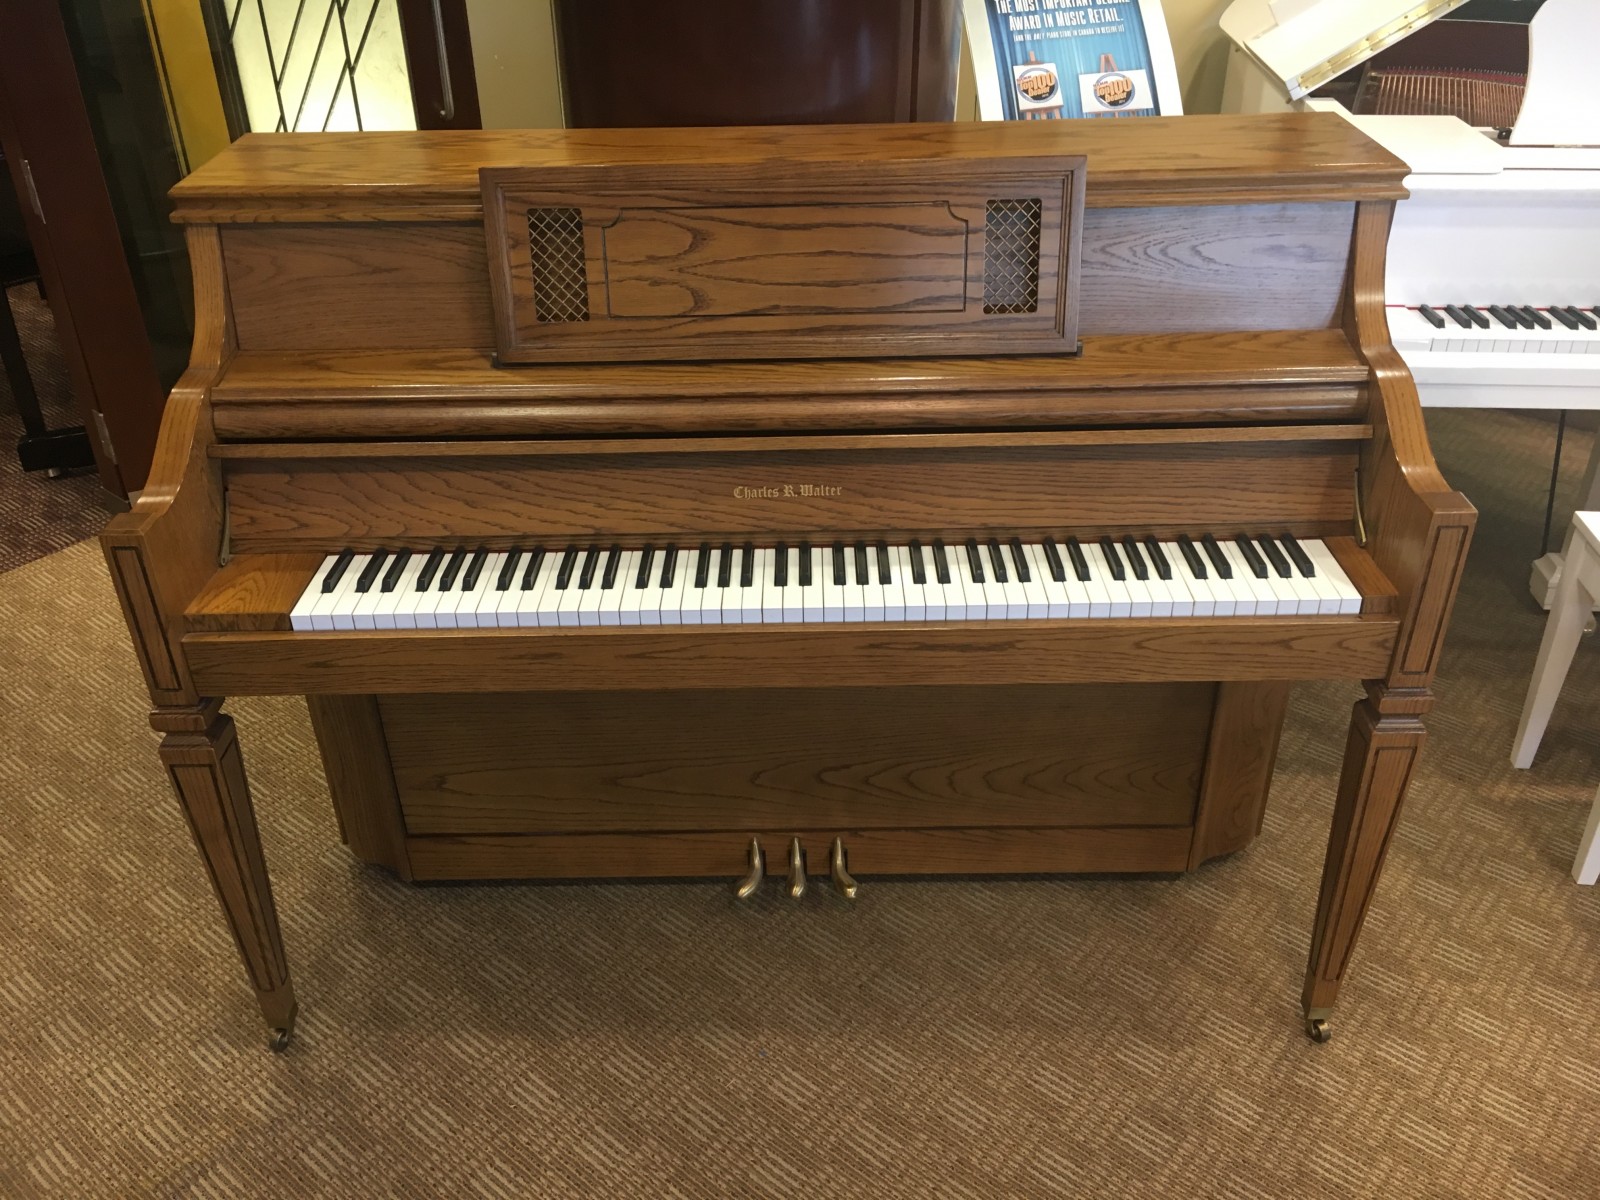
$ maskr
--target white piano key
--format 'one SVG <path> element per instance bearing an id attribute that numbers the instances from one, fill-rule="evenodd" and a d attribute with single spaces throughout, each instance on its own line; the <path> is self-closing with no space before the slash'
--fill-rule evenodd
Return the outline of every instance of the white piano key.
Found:
<path id="1" fill-rule="evenodd" d="M 909 580 L 909 574 L 901 559 L 902 546 L 892 544 L 887 546 L 886 551 L 888 557 L 889 575 L 887 582 L 882 583 L 885 621 L 900 622 L 906 620 L 907 609 L 905 588 Z"/>
<path id="2" fill-rule="evenodd" d="M 672 581 L 666 588 L 659 588 L 660 596 L 657 608 L 658 622 L 663 625 L 678 625 L 686 623 L 685 612 L 690 594 L 697 551 L 688 547 L 680 547 L 675 563 Z M 656 579 L 659 586 L 660 578 L 659 572 Z"/>
<path id="3" fill-rule="evenodd" d="M 1002 606 L 1003 619 L 1026 619 L 1029 606 L 1027 592 L 1018 575 L 1006 540 L 1000 539 L 998 543 L 998 553 L 1004 572 L 1003 581 L 993 567 L 994 549 L 985 545 L 985 563 L 992 581 L 999 584 Z"/>
<path id="4" fill-rule="evenodd" d="M 1100 546 L 1096 543 L 1084 542 L 1081 549 L 1088 562 L 1091 575 L 1090 587 L 1092 595 L 1098 591 L 1098 597 L 1091 610 L 1091 617 L 1122 618 L 1130 616 L 1132 609 L 1132 598 L 1124 581 L 1115 580 Z"/>
<path id="5" fill-rule="evenodd" d="M 1048 561 L 1041 543 L 1024 543 L 1023 552 L 1030 569 L 1030 581 L 1023 586 L 1028 599 L 1028 618 L 1033 619 L 1042 619 L 1054 616 L 1065 617 L 1069 607 L 1064 588 L 1053 580 L 1050 574 Z"/>
<path id="6" fill-rule="evenodd" d="M 639 550 L 625 550 L 620 553 L 619 564 L 611 589 L 604 589 L 602 583 L 602 597 L 599 609 L 599 623 L 603 625 L 623 625 L 621 609 L 635 580 L 640 554 Z"/>
<path id="7" fill-rule="evenodd" d="M 1325 573 L 1339 598 L 1337 613 L 1343 615 L 1355 615 L 1361 612 L 1361 595 L 1325 544 L 1319 540 L 1303 540 L 1301 544 L 1320 575 Z"/>
<path id="8" fill-rule="evenodd" d="M 1258 579 L 1231 535 L 1225 539 L 1217 538 L 1222 550 L 1232 566 L 1236 597 L 1246 596 L 1251 607 L 1248 613 L 1243 611 L 1236 599 L 1236 615 L 1252 615 L 1259 616 L 1276 615 L 1277 600 L 1265 580 Z"/>
<path id="9" fill-rule="evenodd" d="M 420 571 L 425 556 L 412 551 L 406 559 L 394 587 L 386 592 L 382 590 L 383 578 L 392 567 L 392 563 L 387 565 L 376 583 L 381 597 L 373 612 L 374 629 L 391 629 L 400 628 L 399 613 L 407 597 L 414 591 L 415 578 Z"/>
<path id="10" fill-rule="evenodd" d="M 496 615 L 497 626 L 532 627 L 539 625 L 539 602 L 545 588 L 556 571 L 560 554 L 547 548 L 534 567 L 529 587 L 524 590 L 522 585 L 534 556 L 531 548 L 519 563 L 512 580 L 498 607 Z"/>
<path id="11" fill-rule="evenodd" d="M 328 627 L 334 630 L 355 630 L 354 609 L 364 595 L 356 590 L 360 574 L 370 560 L 371 554 L 358 554 L 352 560 L 334 592 L 332 603 L 326 615 L 330 623 Z"/>
<path id="12" fill-rule="evenodd" d="M 927 582 L 929 565 L 926 547 L 921 548 L 921 561 L 924 574 L 924 582 L 920 584 L 916 582 L 912 567 L 912 553 L 909 545 L 896 545 L 892 550 L 896 576 L 900 583 L 903 609 L 902 619 L 909 621 L 922 621 L 928 619 L 928 591 Z"/>
<path id="13" fill-rule="evenodd" d="M 798 623 L 805 620 L 805 591 L 800 582 L 801 555 L 798 547 L 791 544 L 784 549 L 787 562 L 787 583 L 779 592 L 778 600 L 780 621 L 784 623 Z"/>
<path id="14" fill-rule="evenodd" d="M 803 588 L 803 619 L 807 622 L 819 622 L 825 619 L 824 578 L 828 567 L 826 549 L 819 545 L 812 545 L 809 550 L 811 561 L 811 583 Z"/>
<path id="15" fill-rule="evenodd" d="M 327 555 L 315 572 L 310 582 L 297 600 L 290 614 L 291 629 L 307 631 L 315 628 L 312 618 L 313 611 L 324 598 L 321 585 L 337 561 L 338 555 Z"/>
<path id="16" fill-rule="evenodd" d="M 861 584 L 863 621 L 882 622 L 886 617 L 886 602 L 884 588 L 879 575 L 876 546 L 868 543 L 866 550 L 866 571 Z M 856 563 L 852 563 L 852 574 L 855 574 Z"/>
<path id="17" fill-rule="evenodd" d="M 749 587 L 742 584 L 742 573 L 745 555 L 742 549 L 738 556 L 736 570 L 741 573 L 738 577 L 741 614 L 741 620 L 745 623 L 762 624 L 764 616 L 765 581 L 763 575 L 763 566 L 770 573 L 772 561 L 772 552 L 770 548 L 755 547 L 751 553 L 752 563 Z"/>
<path id="18" fill-rule="evenodd" d="M 845 620 L 846 586 L 835 571 L 839 561 L 831 545 L 824 551 L 821 567 L 823 610 L 822 621 L 832 622 Z M 849 564 L 847 560 L 844 564 L 844 580 L 848 580 Z"/>
<path id="19" fill-rule="evenodd" d="M 626 565 L 626 576 L 619 573 L 618 586 L 624 590 L 618 606 L 619 624 L 627 626 L 637 626 L 645 623 L 643 616 L 646 599 L 652 595 L 655 582 L 658 578 L 662 559 L 661 547 L 656 546 L 651 556 L 644 587 L 638 587 L 639 571 L 644 558 L 643 548 L 630 552 L 631 560 Z"/>
<path id="20" fill-rule="evenodd" d="M 696 580 L 687 594 L 686 609 L 695 609 L 693 618 L 686 610 L 686 620 L 691 623 L 706 624 L 720 624 L 722 620 L 723 597 L 719 581 L 719 568 L 723 553 L 720 547 L 712 546 L 697 555 Z M 706 567 L 703 587 L 698 585 L 698 572 L 702 560 Z"/>
<path id="21" fill-rule="evenodd" d="M 464 628 L 497 627 L 497 607 L 501 594 L 496 587 L 498 577 L 507 557 L 505 551 L 490 552 L 485 560 L 475 588 L 457 606 L 457 626 Z"/>
<path id="22" fill-rule="evenodd" d="M 1174 616 L 1174 601 L 1172 581 L 1162 579 L 1157 563 L 1148 546 L 1142 538 L 1136 539 L 1141 559 L 1145 565 L 1147 578 L 1142 582 L 1151 599 L 1151 616 L 1159 619 Z M 1167 565 L 1171 569 L 1170 557 Z"/>

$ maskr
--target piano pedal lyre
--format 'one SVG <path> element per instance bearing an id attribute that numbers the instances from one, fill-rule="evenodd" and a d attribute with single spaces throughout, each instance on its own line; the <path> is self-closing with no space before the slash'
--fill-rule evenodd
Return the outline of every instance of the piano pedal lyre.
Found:
<path id="1" fill-rule="evenodd" d="M 846 855 L 841 838 L 836 837 L 833 841 L 830 853 L 830 873 L 833 886 L 837 893 L 848 901 L 853 901 L 858 897 L 859 886 L 856 880 L 849 874 L 846 864 Z"/>
<path id="2" fill-rule="evenodd" d="M 752 837 L 748 851 L 748 871 L 735 885 L 734 894 L 737 900 L 745 900 L 754 894 L 764 880 L 764 858 L 758 839 Z"/>

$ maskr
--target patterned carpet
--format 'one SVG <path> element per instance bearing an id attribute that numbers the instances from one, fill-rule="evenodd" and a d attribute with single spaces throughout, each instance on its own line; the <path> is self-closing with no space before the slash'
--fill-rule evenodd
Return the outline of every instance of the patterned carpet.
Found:
<path id="1" fill-rule="evenodd" d="M 818 888 L 795 906 L 768 889 L 751 908 L 736 907 L 719 884 L 411 888 L 353 864 L 338 842 L 300 701 L 236 703 L 304 1014 L 288 1055 L 272 1057 L 187 834 L 158 768 L 132 657 L 95 547 L 83 544 L 0 577 L 0 1061 L 0 1196 L 601 1196 L 1594 1197 L 1600 1189 L 1600 889 L 1578 889 L 1567 872 L 1600 769 L 1600 652 L 1583 649 L 1535 770 L 1512 772 L 1507 753 L 1542 622 L 1523 590 L 1538 529 L 1551 426 L 1515 416 L 1447 414 L 1432 421 L 1446 471 L 1486 512 L 1439 683 L 1441 706 L 1327 1047 L 1301 1034 L 1296 1007 L 1351 685 L 1298 688 L 1264 833 L 1253 848 L 1180 880 L 865 881 L 855 910 Z"/>
<path id="2" fill-rule="evenodd" d="M 98 479 L 92 470 L 51 481 L 40 472 L 23 472 L 15 454 L 15 446 L 24 431 L 5 374 L 0 371 L 0 571 L 7 571 L 96 534 L 109 515 Z M 83 424 L 73 402 L 66 366 L 57 342 L 49 308 L 32 285 L 22 285 L 8 291 L 23 350 L 47 426 L 54 428 Z"/>

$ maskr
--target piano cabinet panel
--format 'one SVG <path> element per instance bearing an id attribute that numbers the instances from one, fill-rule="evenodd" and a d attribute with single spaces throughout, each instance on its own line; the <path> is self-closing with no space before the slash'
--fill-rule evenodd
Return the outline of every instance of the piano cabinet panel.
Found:
<path id="1" fill-rule="evenodd" d="M 1351 527 L 1358 442 L 1325 440 L 1226 441 L 1240 435 L 1218 430 L 1215 443 L 1050 444 L 984 444 L 980 437 L 946 447 L 905 437 L 872 449 L 829 449 L 829 438 L 810 439 L 808 449 L 645 449 L 627 453 L 556 453 L 516 456 L 232 459 L 227 481 L 231 542 L 236 551 L 293 553 L 311 546 L 368 548 L 466 539 L 507 546 L 537 531 L 541 539 L 669 537 L 690 541 L 746 534 L 817 538 L 889 531 L 964 537 L 983 529 L 1016 533 L 1129 528 L 1152 532 L 1268 527 L 1310 536 L 1346 534 Z"/>
<path id="2" fill-rule="evenodd" d="M 740 876 L 751 837 L 761 840 L 770 875 L 780 875 L 790 838 L 800 837 L 811 874 L 825 873 L 832 838 L 842 838 L 857 875 L 1037 872 L 1178 872 L 1248 845 L 1260 827 L 1288 690 L 1284 683 L 1158 684 L 1059 687 L 993 686 L 963 691 L 840 689 L 804 694 L 727 691 L 698 696 L 666 692 L 607 698 L 548 694 L 311 698 L 331 788 L 352 854 L 417 880 Z"/>
<path id="3" fill-rule="evenodd" d="M 1319 329 L 1337 325 L 1348 262 L 1354 205 L 1348 202 L 1298 202 L 1093 209 L 1085 214 L 1079 280 L 1078 333 L 1092 335 L 1183 332 Z M 227 225 L 220 229 L 231 303 L 240 351 L 398 350 L 479 348 L 487 361 L 496 339 L 483 227 L 477 223 L 430 222 Z M 1004 353 L 1001 333 L 988 354 Z"/>
<path id="4" fill-rule="evenodd" d="M 401 809 L 410 834 L 611 832 L 993 825 L 1178 825 L 1192 821 L 1216 685 L 1190 683 L 1157 685 L 981 686 L 966 688 L 845 688 L 382 697 L 379 703 Z"/>

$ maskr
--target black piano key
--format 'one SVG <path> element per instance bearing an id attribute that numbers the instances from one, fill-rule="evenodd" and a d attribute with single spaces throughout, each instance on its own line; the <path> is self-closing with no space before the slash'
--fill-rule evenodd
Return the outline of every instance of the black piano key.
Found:
<path id="1" fill-rule="evenodd" d="M 411 551 L 399 551 L 393 557 L 380 585 L 380 591 L 384 593 L 392 592 L 396 588 L 406 566 L 412 556 Z"/>
<path id="2" fill-rule="evenodd" d="M 568 590 L 577 562 L 579 551 L 576 546 L 569 546 L 564 552 L 560 563 L 556 580 L 556 590 Z"/>
<path id="3" fill-rule="evenodd" d="M 717 587 L 724 590 L 730 586 L 732 578 L 733 548 L 731 543 L 726 542 L 721 545 L 718 563 Z"/>
<path id="4" fill-rule="evenodd" d="M 1467 305 L 1462 306 L 1463 310 L 1472 322 L 1480 328 L 1489 328 L 1490 324 L 1489 320 L 1478 307 Z"/>
<path id="5" fill-rule="evenodd" d="M 740 572 L 740 588 L 747 588 L 752 587 L 754 583 L 754 566 L 756 555 L 752 542 L 745 542 L 741 549 Z"/>
<path id="6" fill-rule="evenodd" d="M 1163 549 L 1154 537 L 1147 535 L 1143 542 L 1144 547 L 1160 580 L 1167 581 L 1173 578 L 1172 567 Z"/>
<path id="7" fill-rule="evenodd" d="M 920 540 L 913 539 L 909 544 L 909 556 L 913 583 L 920 586 L 926 586 L 926 571 Z"/>
<path id="8" fill-rule="evenodd" d="M 324 594 L 330 593 L 336 588 L 354 557 L 354 551 L 350 549 L 343 549 L 336 557 L 334 565 L 326 574 L 321 585 L 321 590 Z"/>
<path id="9" fill-rule="evenodd" d="M 1515 319 L 1519 328 L 1528 329 L 1536 328 L 1530 315 L 1526 314 L 1518 305 L 1505 305 L 1505 311 Z"/>
<path id="10" fill-rule="evenodd" d="M 537 546 L 530 554 L 519 585 L 519 591 L 531 591 L 538 576 L 542 565 L 547 556 L 547 549 L 542 546 Z"/>
<path id="11" fill-rule="evenodd" d="M 614 588 L 622 557 L 621 545 L 613 544 L 608 551 L 602 578 L 601 586 L 602 590 L 610 590 Z"/>
<path id="12" fill-rule="evenodd" d="M 990 538 L 987 542 L 991 567 L 997 583 L 1003 584 L 1009 581 L 1007 570 L 1001 547 L 997 539 Z"/>
<path id="13" fill-rule="evenodd" d="M 1069 536 L 1064 543 L 1077 580 L 1081 582 L 1088 582 L 1092 577 L 1090 567 L 1086 556 L 1083 552 L 1079 539 L 1074 536 Z"/>
<path id="14" fill-rule="evenodd" d="M 358 593 L 365 594 L 369 592 L 379 573 L 388 555 L 388 551 L 378 550 L 372 554 L 357 580 L 356 589 Z"/>
<path id="15" fill-rule="evenodd" d="M 462 591 L 470 591 L 475 589 L 488 555 L 486 548 L 480 547 L 473 553 L 463 577 Z"/>
<path id="16" fill-rule="evenodd" d="M 578 582 L 579 590 L 590 590 L 601 561 L 601 552 L 596 544 L 592 543 L 585 548 L 583 561 Z"/>
<path id="17" fill-rule="evenodd" d="M 1020 538 L 1014 536 L 1009 543 L 1013 565 L 1019 582 L 1026 584 L 1031 582 L 1031 571 L 1023 544 Z"/>
<path id="18" fill-rule="evenodd" d="M 1109 536 L 1103 536 L 1099 541 L 1099 545 L 1105 558 L 1113 580 L 1121 582 L 1126 580 L 1126 571 L 1116 548 L 1115 544 Z"/>
<path id="19" fill-rule="evenodd" d="M 1289 579 L 1293 574 L 1290 562 L 1272 537 L 1264 536 L 1257 539 L 1260 550 L 1264 553 L 1272 568 L 1280 578 Z"/>
<path id="20" fill-rule="evenodd" d="M 846 585 L 846 572 L 845 553 L 843 543 L 835 542 L 832 547 L 832 563 L 833 585 L 837 587 L 842 587 Z"/>
<path id="21" fill-rule="evenodd" d="M 1472 323 L 1460 307 L 1452 304 L 1446 304 L 1444 309 L 1458 325 L 1465 328 L 1471 327 Z"/>
<path id="22" fill-rule="evenodd" d="M 1149 577 L 1149 570 L 1140 551 L 1137 541 L 1130 535 L 1124 535 L 1122 539 L 1122 545 L 1136 579 L 1140 581 L 1146 581 Z"/>
<path id="23" fill-rule="evenodd" d="M 1579 328 L 1579 322 L 1561 307 L 1552 305 L 1547 309 L 1548 313 L 1568 329 L 1575 330 Z"/>
<path id="24" fill-rule="evenodd" d="M 516 575 L 516 568 L 524 552 L 516 547 L 508 551 L 496 580 L 496 591 L 507 591 Z"/>
<path id="25" fill-rule="evenodd" d="M 1234 540 L 1236 544 L 1255 577 L 1259 579 L 1266 579 L 1268 575 L 1267 564 L 1255 547 L 1250 538 L 1243 534 L 1237 534 Z"/>
<path id="26" fill-rule="evenodd" d="M 865 541 L 858 541 L 854 546 L 855 581 L 857 585 L 870 584 L 867 548 Z"/>
<path id="27" fill-rule="evenodd" d="M 1489 312 L 1504 326 L 1508 328 L 1520 328 L 1520 322 L 1509 312 L 1500 305 L 1489 305 Z"/>
<path id="28" fill-rule="evenodd" d="M 466 551 L 464 547 L 458 547 L 450 555 L 440 576 L 438 589 L 441 593 L 450 591 L 454 585 L 466 560 Z"/>
<path id="29" fill-rule="evenodd" d="M 813 587 L 812 549 L 809 541 L 801 541 L 798 550 L 799 586 L 804 587 Z"/>
<path id="30" fill-rule="evenodd" d="M 443 549 L 435 548 L 429 554 L 416 580 L 415 590 L 419 592 L 426 592 L 431 585 L 444 557 Z"/>
<path id="31" fill-rule="evenodd" d="M 935 577 L 938 584 L 947 585 L 952 582 L 945 546 L 942 539 L 935 539 L 932 545 L 932 551 L 935 568 Z"/>
<path id="32" fill-rule="evenodd" d="M 1595 330 L 1600 327 L 1593 316 L 1585 313 L 1575 306 L 1567 306 L 1567 310 L 1585 330 Z M 1600 315 L 1600 310 L 1597 310 L 1597 315 Z"/>
<path id="33" fill-rule="evenodd" d="M 642 548 L 634 584 L 635 590 L 643 590 L 648 587 L 654 551 L 653 544 L 647 544 Z"/>
<path id="34" fill-rule="evenodd" d="M 1202 580 L 1208 578 L 1206 567 L 1194 545 L 1192 539 L 1186 534 L 1180 534 L 1178 538 L 1179 548 L 1194 578 Z"/>
<path id="35" fill-rule="evenodd" d="M 1299 571 L 1302 577 L 1307 578 L 1315 577 L 1315 566 L 1293 535 L 1286 533 L 1281 536 L 1280 541 Z"/>
<path id="36" fill-rule="evenodd" d="M 1055 540 L 1047 536 L 1043 541 L 1044 553 L 1053 582 L 1064 583 L 1066 578 L 1065 567 Z"/>
<path id="37" fill-rule="evenodd" d="M 708 585 L 711 556 L 711 551 L 709 542 L 703 542 L 700 544 L 694 580 L 694 588 L 703 589 Z"/>
<path id="38" fill-rule="evenodd" d="M 678 556 L 678 547 L 674 544 L 669 544 L 664 551 L 662 569 L 658 584 L 660 588 L 664 590 L 671 587 L 675 580 L 676 567 Z"/>
<path id="39" fill-rule="evenodd" d="M 876 547 L 876 553 L 879 579 L 879 583 L 886 585 L 894 582 L 887 543 L 879 540 Z"/>
<path id="40" fill-rule="evenodd" d="M 786 587 L 788 582 L 788 549 L 786 543 L 780 542 L 775 546 L 774 559 L 774 585 L 780 589 Z"/>
<path id="41" fill-rule="evenodd" d="M 1427 305 L 1420 305 L 1418 311 L 1430 324 L 1437 328 L 1443 328 L 1445 325 L 1445 320 L 1435 309 Z"/>
<path id="42" fill-rule="evenodd" d="M 983 570 L 979 548 L 976 539 L 967 539 L 965 546 L 970 575 L 973 581 L 980 584 L 986 582 Z"/>
<path id="43" fill-rule="evenodd" d="M 1552 323 L 1546 315 L 1535 308 L 1524 305 L 1523 310 L 1534 323 L 1541 329 L 1547 330 L 1552 328 Z"/>
<path id="44" fill-rule="evenodd" d="M 1213 534 L 1207 533 L 1202 536 L 1201 543 L 1219 578 L 1225 580 L 1230 580 L 1233 576 L 1231 563 L 1222 551 Z"/>

